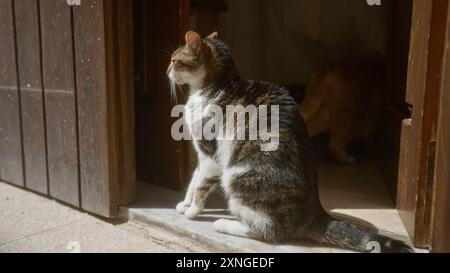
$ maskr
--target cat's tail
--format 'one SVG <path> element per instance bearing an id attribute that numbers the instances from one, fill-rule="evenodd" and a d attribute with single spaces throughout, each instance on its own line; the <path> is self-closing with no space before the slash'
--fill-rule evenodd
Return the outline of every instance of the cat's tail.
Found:
<path id="1" fill-rule="evenodd" d="M 414 251 L 411 247 L 404 242 L 381 235 L 375 230 L 354 224 L 348 222 L 344 220 L 338 220 L 328 215 L 327 215 L 316 222 L 314 226 L 310 230 L 308 237 L 313 240 L 323 244 L 327 244 L 342 248 L 353 250 L 360 252 L 396 253 L 413 253 Z"/>

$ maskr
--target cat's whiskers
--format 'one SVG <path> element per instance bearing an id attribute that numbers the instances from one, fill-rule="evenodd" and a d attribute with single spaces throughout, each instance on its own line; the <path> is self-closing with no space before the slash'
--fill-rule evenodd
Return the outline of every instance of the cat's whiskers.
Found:
<path id="1" fill-rule="evenodd" d="M 178 103 L 177 92 L 177 85 L 174 79 L 169 79 L 170 87 L 171 102 L 175 105 L 179 104 Z"/>

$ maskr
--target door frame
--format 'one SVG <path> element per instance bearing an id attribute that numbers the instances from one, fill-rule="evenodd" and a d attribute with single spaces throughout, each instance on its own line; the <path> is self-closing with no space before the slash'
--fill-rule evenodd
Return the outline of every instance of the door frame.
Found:
<path id="1" fill-rule="evenodd" d="M 103 206 L 109 206 L 109 212 L 101 215 L 112 218 L 117 217 L 118 207 L 135 201 L 136 191 L 136 173 L 135 120 L 134 62 L 133 33 L 133 1 L 103 0 L 103 7 L 105 47 L 106 84 L 107 96 L 106 102 L 107 108 L 107 120 L 108 136 L 105 140 L 108 144 L 108 174 L 109 180 L 105 182 L 110 194 L 109 200 L 105 200 Z"/>
<path id="2" fill-rule="evenodd" d="M 444 247 L 436 243 L 438 238 L 449 236 L 442 233 L 441 227 L 448 223 L 450 216 L 441 207 L 448 203 L 448 180 L 448 169 L 439 166 L 445 166 L 449 153 L 448 148 L 442 139 L 448 139 L 448 129 L 445 124 L 450 124 L 447 110 L 442 105 L 439 113 L 438 102 L 448 101 L 448 81 L 448 77 L 442 77 L 446 71 L 450 71 L 448 60 L 444 70 L 441 64 L 445 47 L 448 46 L 448 36 L 443 35 L 448 31 L 448 0 L 413 0 L 413 5 L 407 79 L 406 102 L 410 107 L 412 118 L 404 122 L 402 128 L 402 142 L 400 154 L 397 209 L 417 247 Z M 185 185 L 188 174 L 188 167 L 185 163 L 189 153 L 186 142 L 178 145 L 179 153 L 177 170 L 179 179 L 171 187 L 180 189 Z M 176 7 L 179 11 L 177 38 L 182 41 L 182 35 L 188 25 L 189 1 L 173 0 L 169 7 Z M 446 56 L 447 60 L 449 54 L 447 49 Z"/>
<path id="3" fill-rule="evenodd" d="M 411 106 L 412 118 L 403 122 L 402 131 L 402 142 L 400 156 L 398 200 L 397 204 L 400 215 L 416 247 L 428 248 L 432 247 L 432 221 L 434 200 L 433 193 L 435 178 L 435 165 L 436 139 L 439 109 L 439 97 L 441 90 L 440 80 L 443 75 L 442 66 L 442 60 L 444 55 L 446 26 L 448 15 L 448 0 L 413 0 L 413 6 L 406 96 L 406 103 Z"/>
<path id="4" fill-rule="evenodd" d="M 440 230 L 444 223 L 448 224 L 449 215 L 440 208 L 448 203 L 448 187 L 448 169 L 442 167 L 448 162 L 443 161 L 448 158 L 448 145 L 441 140 L 448 134 L 449 117 L 444 106 L 439 113 L 438 101 L 445 102 L 448 97 L 448 77 L 443 77 L 446 71 L 450 71 L 449 65 L 448 40 L 449 0 L 413 0 L 413 5 L 407 80 L 406 103 L 411 106 L 412 114 L 411 120 L 404 122 L 402 133 L 402 149 L 408 146 L 408 152 L 400 156 L 400 164 L 407 168 L 399 168 L 399 185 L 402 180 L 407 184 L 399 187 L 399 195 L 409 199 L 409 206 L 404 205 L 408 203 L 397 202 L 400 215 L 417 247 L 431 247 L 436 244 L 436 240 L 444 235 Z M 178 181 L 174 181 L 173 188 L 182 188 L 186 183 L 189 173 L 187 164 L 189 153 L 188 143 L 180 143 L 178 149 L 179 154 L 178 163 Z M 188 23 L 190 1 L 176 0 L 171 0 L 166 8 L 177 7 L 179 12 L 177 37 L 181 42 L 184 33 L 187 29 Z M 130 192 L 119 199 L 131 201 L 135 190 L 135 185 L 126 183 L 118 187 Z M 129 120 L 131 114 L 127 116 L 111 113 L 110 121 L 122 118 Z M 130 28 L 119 28 L 119 35 L 125 35 L 131 33 Z M 124 96 L 131 96 L 123 93 L 115 98 L 122 98 L 114 103 L 123 103 Z M 447 45 L 446 60 L 446 68 L 441 63 Z M 134 104 L 128 102 L 124 109 L 134 109 Z M 127 161 L 123 158 L 124 162 L 117 161 L 115 165 L 119 167 Z M 134 151 L 134 147 L 130 143 L 124 150 L 130 149 Z M 136 167 L 128 166 L 121 166 L 125 170 L 129 170 Z M 129 131 L 134 132 L 134 127 L 128 127 Z"/>
<path id="5" fill-rule="evenodd" d="M 432 244 L 432 252 L 450 252 L 450 169 L 449 165 L 450 161 L 450 76 L 450 17 L 448 15 L 446 25 L 445 53 L 442 64 L 439 115 L 439 121 L 437 131 L 437 149 L 435 172 L 435 179 L 434 200 L 433 209 Z M 450 15 L 450 5 L 446 13 Z"/>
<path id="6" fill-rule="evenodd" d="M 150 24 L 144 27 L 136 25 L 136 48 L 144 53 L 136 55 L 135 66 L 137 77 L 136 101 L 135 105 L 136 117 L 137 173 L 138 181 L 150 181 L 155 184 L 176 190 L 182 190 L 188 183 L 191 172 L 191 168 L 189 164 L 190 148 L 190 143 L 186 141 L 174 141 L 170 135 L 171 127 L 175 119 L 171 117 L 171 111 L 174 104 L 170 97 L 170 89 L 166 72 L 170 59 L 171 51 L 183 42 L 185 34 L 189 26 L 190 0 L 135 0 L 135 8 L 137 13 L 145 18 L 137 19 L 136 24 L 146 23 Z M 178 103 L 183 103 L 185 98 L 184 94 L 178 92 Z M 139 45 L 139 43 L 145 44 L 145 46 Z"/>

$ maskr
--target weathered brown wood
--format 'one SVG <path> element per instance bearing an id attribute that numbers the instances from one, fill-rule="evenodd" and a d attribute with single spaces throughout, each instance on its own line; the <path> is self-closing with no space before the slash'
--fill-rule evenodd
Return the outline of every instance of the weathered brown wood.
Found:
<path id="1" fill-rule="evenodd" d="M 151 1 L 149 15 L 153 17 L 152 30 L 156 36 L 153 47 L 154 74 L 149 76 L 155 80 L 151 92 L 147 96 L 147 101 L 137 101 L 136 105 L 138 116 L 137 120 L 138 134 L 137 138 L 138 156 L 138 175 L 139 179 L 175 189 L 181 189 L 188 181 L 190 175 L 188 169 L 188 142 L 175 142 L 171 136 L 171 126 L 176 119 L 171 118 L 171 111 L 173 104 L 171 100 L 169 86 L 166 73 L 172 51 L 180 44 L 187 29 L 190 1 L 172 0 L 168 1 Z M 183 96 L 179 95 L 179 103 L 183 103 Z M 140 56 L 136 55 L 136 61 L 140 62 Z"/>
<path id="2" fill-rule="evenodd" d="M 411 119 L 406 119 L 402 122 L 399 162 L 398 174 L 397 197 L 397 208 L 401 214 L 402 220 L 409 234 L 413 236 L 414 232 L 415 220 L 416 198 L 416 185 L 411 183 L 411 182 L 415 181 L 411 178 L 412 172 L 411 170 L 416 168 L 412 163 L 411 153 L 414 148 L 410 145 L 411 131 Z"/>
<path id="3" fill-rule="evenodd" d="M 134 136 L 135 132 L 134 125 L 134 108 L 133 57 L 133 44 L 132 35 L 133 31 L 132 16 L 132 1 L 116 1 L 104 1 L 106 58 L 106 75 L 108 118 L 107 122 L 108 126 L 108 138 L 109 168 L 111 199 L 111 210 L 114 212 L 115 207 L 120 204 L 126 204 L 134 200 L 136 188 L 136 177 Z"/>
<path id="4" fill-rule="evenodd" d="M 78 162 L 76 108 L 73 53 L 71 9 L 65 1 L 55 0 L 40 1 L 41 21 L 43 77 L 45 92 L 45 101 L 48 149 L 49 192 L 52 197 L 76 206 L 80 206 L 79 193 Z"/>
<path id="5" fill-rule="evenodd" d="M 411 22 L 412 4 L 411 0 L 406 1 L 390 1 L 383 4 L 388 5 L 391 12 L 388 17 L 388 22 L 387 57 L 386 72 L 385 109 L 383 112 L 384 127 L 381 131 L 379 154 L 379 162 L 382 175 L 389 191 L 394 201 L 398 191 L 398 173 L 401 126 L 403 120 L 411 117 L 405 100 L 406 88 L 406 77 L 408 66 L 408 56 L 410 37 Z"/>
<path id="6" fill-rule="evenodd" d="M 431 230 L 432 196 L 435 155 L 434 151 L 435 147 L 437 122 L 440 88 L 440 83 L 442 63 L 445 42 L 448 0 L 434 0 L 433 3 L 429 42 L 428 61 L 425 92 L 423 99 L 417 98 L 415 100 L 424 100 L 418 103 L 414 102 L 413 108 L 416 104 L 423 105 L 421 112 L 422 125 L 420 135 L 418 150 L 418 168 L 417 181 L 418 189 L 416 219 L 415 242 L 417 246 L 427 247 L 431 247 Z"/>
<path id="7" fill-rule="evenodd" d="M 401 138 L 409 148 L 406 161 L 399 164 L 409 165 L 407 175 L 400 170 L 399 174 L 407 177 L 399 177 L 400 181 L 407 179 L 403 184 L 406 188 L 400 188 L 399 191 L 403 191 L 408 196 L 403 196 L 404 200 L 416 200 L 417 196 L 418 183 L 417 179 L 418 165 L 418 152 L 420 148 L 420 137 L 422 125 L 421 112 L 423 108 L 423 100 L 425 92 L 428 60 L 428 47 L 432 8 L 433 1 L 423 0 L 413 1 L 413 7 L 410 42 L 409 52 L 408 69 L 406 92 L 406 103 L 413 106 L 412 111 L 411 127 L 409 131 L 409 139 Z M 397 202 L 399 213 L 411 237 L 415 238 L 415 232 L 416 226 L 411 224 L 416 222 L 416 206 L 410 206 L 408 202 Z"/>
<path id="8" fill-rule="evenodd" d="M 381 174 L 391 198 L 395 202 L 399 188 L 398 182 L 399 168 L 399 152 L 402 148 L 400 143 L 401 137 L 402 124 L 403 120 L 409 118 L 408 114 L 407 114 L 394 105 L 387 104 L 383 116 L 384 120 L 383 129 L 380 135 L 380 143 L 378 153 L 378 158 Z"/>
<path id="9" fill-rule="evenodd" d="M 432 249 L 433 252 L 450 252 L 450 106 L 450 28 L 450 5 L 447 10 L 446 34 L 445 47 L 442 70 L 440 74 L 442 78 L 440 92 L 439 121 L 437 133 L 437 152 L 435 172 L 435 201 L 433 206 L 434 216 L 433 230 Z"/>
<path id="10" fill-rule="evenodd" d="M 154 16 L 151 16 L 151 9 L 152 1 L 144 0 L 135 0 L 134 3 L 134 52 L 138 53 L 136 57 L 135 66 L 135 91 L 136 89 L 137 102 L 148 100 L 153 90 L 152 83 L 153 83 L 154 65 L 154 42 L 156 38 L 156 34 L 152 29 Z"/>
<path id="11" fill-rule="evenodd" d="M 123 150 L 118 154 L 121 158 L 123 166 L 123 175 L 119 183 L 116 204 L 126 204 L 134 200 L 135 193 L 136 174 L 135 135 L 135 107 L 134 84 L 134 69 L 133 26 L 133 1 L 117 1 L 117 27 L 116 32 L 118 44 L 117 46 L 118 52 L 118 67 L 120 83 L 120 95 L 121 121 L 120 135 Z"/>
<path id="12" fill-rule="evenodd" d="M 0 44 L 0 180 L 24 187 L 21 133 L 20 106 L 20 98 L 17 85 L 17 75 L 13 13 L 12 0 L 0 0 L 0 35 L 1 39 Z"/>
<path id="13" fill-rule="evenodd" d="M 19 73 L 19 80 L 22 106 L 23 142 L 26 183 L 26 187 L 31 190 L 44 194 L 48 194 L 47 173 L 46 136 L 44 118 L 44 101 L 41 77 L 40 40 L 39 19 L 38 2 L 34 0 L 15 0 L 15 11 L 17 42 L 17 50 Z"/>
<path id="14" fill-rule="evenodd" d="M 114 217 L 118 205 L 130 203 L 134 198 L 136 185 L 135 170 L 134 123 L 134 98 L 132 50 L 132 1 L 97 1 L 85 0 L 81 6 L 74 8 L 74 34 L 77 83 L 78 115 L 80 158 L 80 175 L 82 208 L 93 213 L 107 217 Z"/>
<path id="15" fill-rule="evenodd" d="M 79 137 L 81 200 L 82 209 L 107 217 L 111 215 L 111 194 L 109 180 L 109 169 L 107 109 L 107 101 L 105 55 L 105 30 L 103 14 L 103 1 L 85 0 L 82 5 L 74 8 L 74 35 L 77 94 Z"/>
<path id="16" fill-rule="evenodd" d="M 135 98 L 136 145 L 141 149 L 136 149 L 136 162 L 137 178 L 143 179 L 146 166 L 144 159 L 148 157 L 147 150 L 140 146 L 140 143 L 146 143 L 150 130 L 148 127 L 144 126 L 145 122 L 145 117 L 146 107 L 154 90 L 153 84 L 154 64 L 154 39 L 155 34 L 152 30 L 151 9 L 151 5 L 152 1 L 140 0 L 134 1 L 134 22 L 135 28 L 134 47 L 134 51 L 140 53 L 141 57 L 139 58 L 135 56 L 134 76 L 136 80 L 135 83 Z"/>
<path id="17" fill-rule="evenodd" d="M 24 121 L 24 148 L 27 176 L 30 182 L 26 187 L 98 215 L 115 218 L 118 205 L 132 202 L 136 191 L 134 132 L 133 25 L 132 1 L 104 1 L 86 0 L 79 6 L 71 7 L 63 0 L 34 1 L 30 0 L 0 0 L 0 33 L 3 39 L 0 48 L 0 179 L 23 186 L 24 182 L 22 165 L 21 132 L 21 113 Z M 17 69 L 15 47 L 18 48 L 18 65 Z M 17 36 L 14 32 L 14 23 L 17 23 Z M 21 112 L 20 102 L 22 94 L 23 107 Z M 17 87 L 18 81 L 22 90 Z"/>
<path id="18" fill-rule="evenodd" d="M 142 0 L 136 0 L 134 3 L 134 13 L 135 37 L 134 41 L 135 49 L 135 73 L 136 83 L 135 87 L 136 133 L 136 164 L 137 176 L 141 181 L 149 180 L 151 175 L 151 171 L 148 166 L 151 157 L 152 151 L 148 142 L 152 129 L 147 118 L 153 94 L 156 93 L 155 86 L 156 55 L 155 48 L 155 42 L 157 34 L 154 30 L 154 21 L 155 17 L 152 13 L 153 9 L 154 1 Z"/>
<path id="19" fill-rule="evenodd" d="M 405 101 L 407 80 L 408 64 L 411 34 L 411 23 L 413 4 L 413 0 L 407 0 L 403 1 L 390 1 L 385 3 L 392 7 L 387 26 L 389 35 L 387 47 L 387 52 L 388 66 L 387 73 L 388 87 L 386 91 L 387 93 L 387 103 L 392 106 L 396 107 L 399 111 L 405 114 L 410 114 Z"/>
<path id="20" fill-rule="evenodd" d="M 410 148 L 407 161 L 401 163 L 410 165 L 407 174 L 399 173 L 406 176 L 408 189 L 404 189 L 408 195 L 407 200 L 415 200 L 415 207 L 411 207 L 409 202 L 403 203 L 399 201 L 398 205 L 409 204 L 404 207 L 399 207 L 400 215 L 406 224 L 414 221 L 414 227 L 406 227 L 414 236 L 414 242 L 417 247 L 429 247 L 431 243 L 431 221 L 434 160 L 435 140 L 437 117 L 440 71 L 444 42 L 446 14 L 448 4 L 448 0 L 434 0 L 432 1 L 414 1 L 409 64 L 406 101 L 412 106 L 411 127 L 407 144 Z"/>
<path id="21" fill-rule="evenodd" d="M 425 89 L 426 79 L 426 73 L 428 61 L 426 57 L 428 54 L 428 44 L 431 19 L 432 5 L 433 0 L 415 0 L 413 3 L 413 11 L 411 27 L 411 32 L 408 77 L 406 96 L 406 102 L 411 105 L 416 101 L 415 96 L 422 97 Z"/>

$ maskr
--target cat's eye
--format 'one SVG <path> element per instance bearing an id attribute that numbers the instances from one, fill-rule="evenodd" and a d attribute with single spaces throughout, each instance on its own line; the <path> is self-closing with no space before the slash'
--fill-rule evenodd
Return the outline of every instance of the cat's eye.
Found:
<path id="1" fill-rule="evenodd" d="M 193 67 L 192 66 L 182 62 L 180 62 L 180 65 L 188 69 L 193 69 Z"/>
<path id="2" fill-rule="evenodd" d="M 183 67 L 189 69 L 193 69 L 194 67 L 183 62 L 179 60 L 173 59 L 172 58 L 171 63 L 174 65 L 178 65 L 179 67 Z"/>

